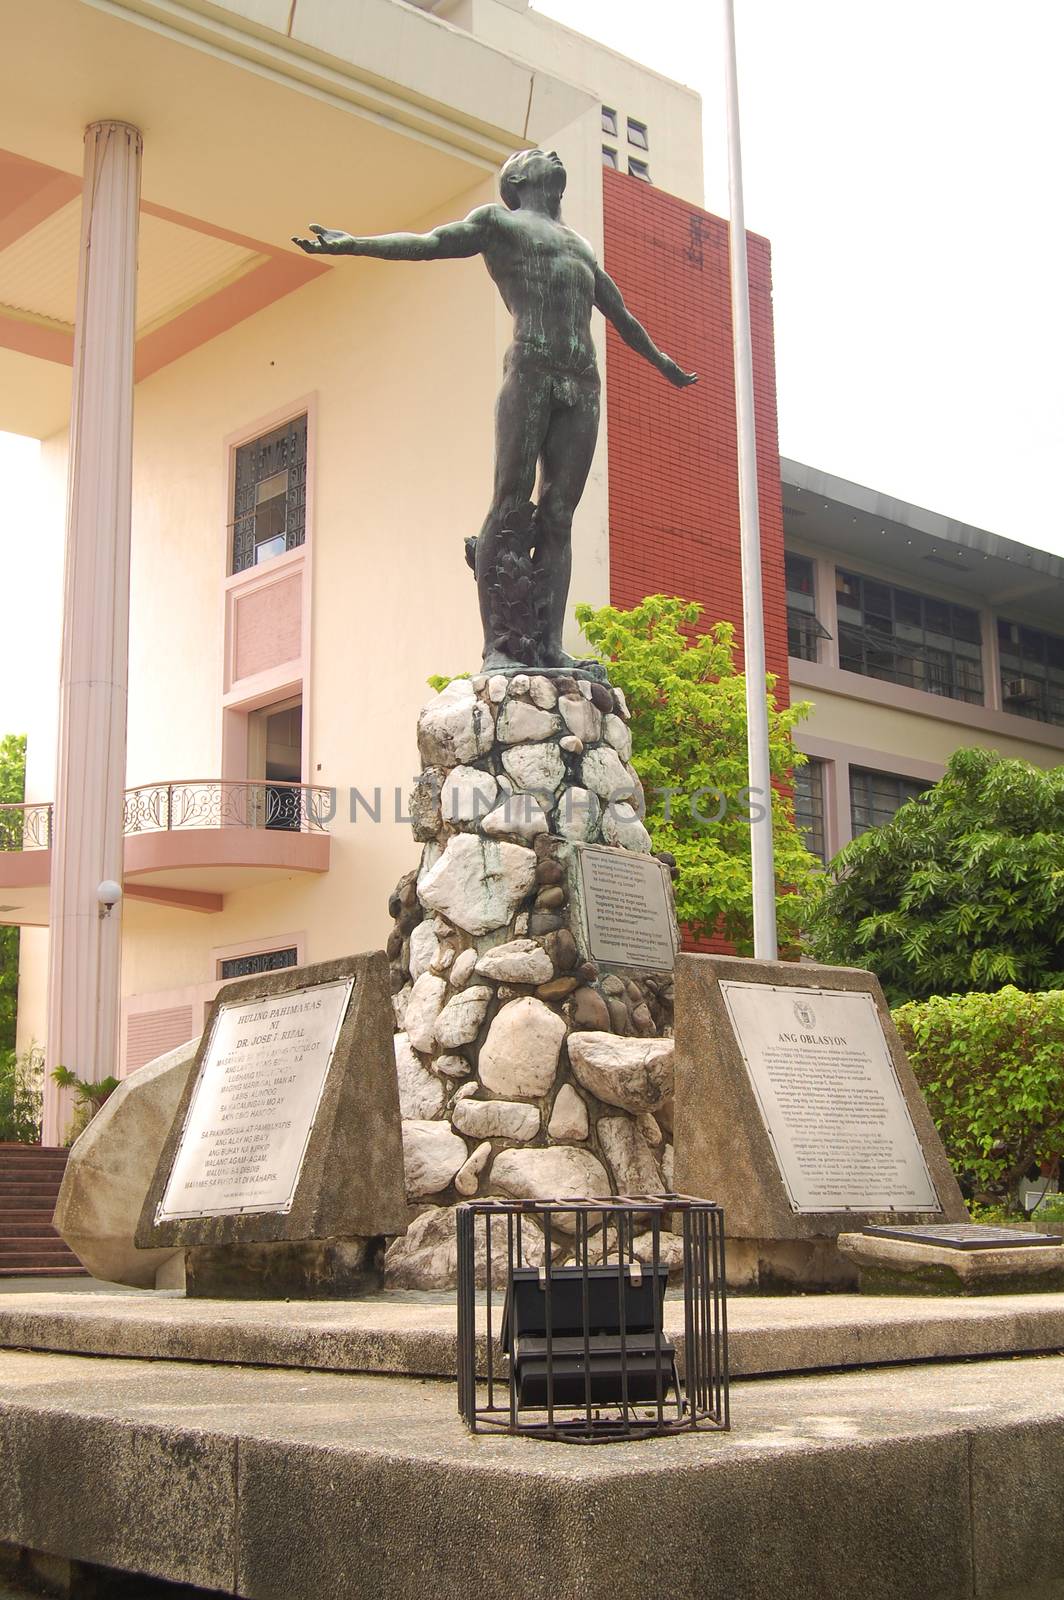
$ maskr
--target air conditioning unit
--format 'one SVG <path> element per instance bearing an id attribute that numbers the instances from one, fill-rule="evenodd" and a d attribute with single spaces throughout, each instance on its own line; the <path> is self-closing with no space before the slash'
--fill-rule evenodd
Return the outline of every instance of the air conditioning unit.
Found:
<path id="1" fill-rule="evenodd" d="M 1006 703 L 1017 704 L 1028 704 L 1040 701 L 1043 694 L 1043 685 L 1037 680 L 1021 678 L 1005 682 L 1004 686 L 1003 697 Z"/>

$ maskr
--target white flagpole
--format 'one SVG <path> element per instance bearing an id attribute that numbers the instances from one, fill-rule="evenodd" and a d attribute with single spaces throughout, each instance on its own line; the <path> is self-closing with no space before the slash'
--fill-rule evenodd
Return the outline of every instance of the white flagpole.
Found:
<path id="1" fill-rule="evenodd" d="M 774 961 L 778 956 L 773 851 L 768 720 L 765 686 L 766 674 L 754 401 L 747 256 L 741 156 L 734 12 L 734 0 L 722 0 L 725 26 L 725 65 L 729 166 L 730 221 L 730 266 L 737 429 L 740 528 L 742 570 L 749 785 L 752 791 L 751 811 L 757 803 L 764 815 L 751 823 L 754 958 Z"/>

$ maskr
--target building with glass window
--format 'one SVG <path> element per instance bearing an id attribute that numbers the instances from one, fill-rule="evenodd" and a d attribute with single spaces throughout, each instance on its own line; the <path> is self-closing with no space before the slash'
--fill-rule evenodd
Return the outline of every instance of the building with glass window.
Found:
<path id="1" fill-rule="evenodd" d="M 791 461 L 781 461 L 789 667 L 793 698 L 813 701 L 813 714 L 798 730 L 797 742 L 811 760 L 796 776 L 796 804 L 812 849 L 828 858 L 853 836 L 889 819 L 899 806 L 938 780 L 953 750 L 974 743 L 1048 767 L 1064 763 L 1064 560 Z"/>
<path id="2" fill-rule="evenodd" d="M 660 346 L 702 376 L 696 389 L 675 391 L 595 316 L 604 387 L 604 428 L 574 533 L 573 601 L 626 604 L 661 589 L 702 601 L 708 619 L 741 617 L 726 224 L 703 210 L 701 106 L 697 95 L 530 10 L 525 0 L 187 0 L 161 9 L 153 0 L 36 0 L 10 20 L 0 61 L 0 427 L 43 439 L 36 549 L 61 582 L 64 527 L 90 562 L 114 538 L 117 558 L 66 612 L 65 629 L 87 652 L 123 635 L 122 500 L 131 505 L 128 670 L 96 735 L 79 715 L 31 730 L 21 849 L 0 854 L 0 917 L 23 928 L 18 1042 L 36 1040 L 83 1078 L 130 1070 L 195 1033 L 220 983 L 248 973 L 382 946 L 393 885 L 417 859 L 405 805 L 418 764 L 414 727 L 429 675 L 476 669 L 481 629 L 462 541 L 480 528 L 490 495 L 494 400 L 511 324 L 481 263 L 309 259 L 289 241 L 314 221 L 360 233 L 428 229 L 496 198 L 497 167 L 512 150 L 533 143 L 559 149 L 569 170 L 564 217 L 588 239 Z M 768 244 L 749 237 L 771 668 L 786 696 L 787 657 Z M 77 283 L 88 262 L 86 222 L 113 291 L 83 304 Z M 73 363 L 99 380 L 70 443 Z M 89 877 L 102 815 L 116 815 L 117 858 Z M 78 1030 L 114 989 L 113 1019 L 85 1055 Z M 60 1135 L 66 1113 L 49 1085 L 45 1140 Z M 108 913 L 95 891 L 102 878 L 122 880 L 123 901 Z M 133 295 L 129 364 L 98 355 L 120 350 Z"/>

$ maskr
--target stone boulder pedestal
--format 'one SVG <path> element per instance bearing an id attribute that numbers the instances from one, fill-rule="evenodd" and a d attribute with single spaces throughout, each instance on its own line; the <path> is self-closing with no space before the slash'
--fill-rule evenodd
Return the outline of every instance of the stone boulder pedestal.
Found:
<path id="1" fill-rule="evenodd" d="M 587 1198 L 631 1191 L 665 1193 L 672 1185 L 672 964 L 677 940 L 668 867 L 650 855 L 623 694 L 587 671 L 512 673 L 455 680 L 422 710 L 418 730 L 423 767 L 410 803 L 415 837 L 423 846 L 421 865 L 399 883 L 389 906 L 395 923 L 388 943 L 408 1201 L 421 1209 L 406 1238 L 393 1242 L 386 1257 L 385 1281 L 397 1287 L 440 1287 L 454 1283 L 453 1206 L 469 1197 Z M 635 909 L 630 929 L 622 918 L 602 946 L 592 900 L 606 894 L 613 875 Z M 655 943 L 635 930 L 643 891 L 651 898 Z M 563 1260 L 572 1240 L 552 1240 L 552 1258 Z M 595 853 L 593 883 L 582 850 Z"/>

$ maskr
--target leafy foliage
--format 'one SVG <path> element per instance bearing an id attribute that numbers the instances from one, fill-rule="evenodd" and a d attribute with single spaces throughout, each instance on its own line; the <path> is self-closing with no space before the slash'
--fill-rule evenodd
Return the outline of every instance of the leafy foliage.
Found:
<path id="1" fill-rule="evenodd" d="M 19 929 L 2 925 L 0 929 L 0 1053 L 12 1051 L 15 1044 L 18 983 L 19 948 Z M 20 803 L 24 795 L 26 736 L 6 735 L 0 741 L 0 803 Z M 21 849 L 22 825 L 20 813 L 0 811 L 0 850 Z"/>
<path id="2" fill-rule="evenodd" d="M 579 605 L 575 613 L 589 642 L 608 666 L 610 681 L 624 692 L 632 714 L 633 762 L 646 790 L 646 822 L 655 850 L 674 855 L 679 869 L 676 898 L 678 916 L 696 938 L 722 934 L 743 954 L 752 951 L 750 820 L 760 797 L 750 795 L 747 770 L 745 680 L 736 668 L 733 626 L 721 621 L 702 634 L 694 631 L 702 612 L 700 605 L 657 594 L 628 611 Z M 802 895 L 810 890 L 818 866 L 797 829 L 788 792 L 775 789 L 772 798 L 778 918 L 781 945 L 796 948 L 801 925 Z M 771 772 L 775 782 L 786 786 L 792 768 L 806 759 L 792 746 L 791 731 L 809 712 L 807 702 L 778 710 L 773 697 L 774 678 L 768 679 Z"/>
<path id="3" fill-rule="evenodd" d="M 1005 1201 L 1032 1163 L 1059 1163 L 1064 1150 L 1064 990 L 1027 994 L 1010 985 L 992 993 L 970 993 L 910 1003 L 894 1011 L 894 1019 L 955 1171 L 971 1173 L 984 1196 Z"/>
<path id="4" fill-rule="evenodd" d="M 41 1135 L 42 1107 L 41 1078 L 43 1067 L 43 1054 L 34 1047 L 20 1055 L 13 1050 L 0 1051 L 0 1142 L 38 1143 Z"/>
<path id="5" fill-rule="evenodd" d="M 1064 987 L 1064 766 L 1049 771 L 981 749 L 969 748 L 955 752 L 942 779 L 932 790 L 902 806 L 890 822 L 854 840 L 837 855 L 808 908 L 808 929 L 813 953 L 827 963 L 871 966 L 893 1002 L 972 990 L 992 991 L 1009 984 L 1031 991 Z"/>
<path id="6" fill-rule="evenodd" d="M 51 1078 L 61 1089 L 69 1089 L 74 1092 L 75 1106 L 72 1118 L 63 1142 L 71 1145 L 114 1090 L 118 1087 L 119 1079 L 110 1075 L 101 1080 L 94 1082 L 83 1080 L 65 1066 L 59 1065 L 52 1070 Z"/>

